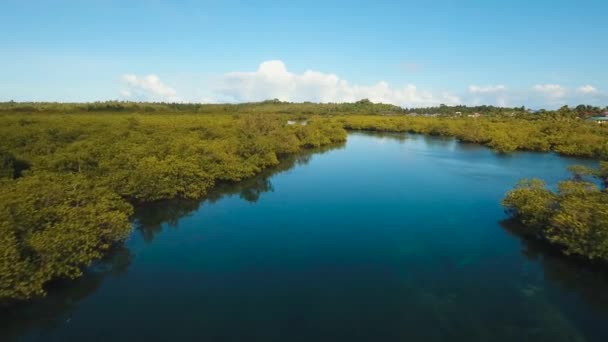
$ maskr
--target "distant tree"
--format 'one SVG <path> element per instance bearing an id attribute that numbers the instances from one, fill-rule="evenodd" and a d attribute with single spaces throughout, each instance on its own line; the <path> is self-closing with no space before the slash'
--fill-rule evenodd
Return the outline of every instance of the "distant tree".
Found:
<path id="1" fill-rule="evenodd" d="M 371 105 L 373 104 L 369 99 L 365 98 L 366 99 L 362 99 L 356 102 L 356 104 L 361 105 Z"/>

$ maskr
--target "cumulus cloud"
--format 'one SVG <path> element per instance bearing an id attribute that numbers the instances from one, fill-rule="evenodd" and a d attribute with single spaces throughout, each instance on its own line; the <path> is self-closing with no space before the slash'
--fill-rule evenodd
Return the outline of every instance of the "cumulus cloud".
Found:
<path id="1" fill-rule="evenodd" d="M 598 90 L 594 87 L 590 85 L 585 85 L 578 88 L 577 91 L 578 92 L 582 94 L 597 94 L 598 92 Z"/>
<path id="2" fill-rule="evenodd" d="M 533 90 L 543 95 L 552 99 L 560 99 L 566 96 L 566 89 L 560 85 L 556 84 L 538 84 L 533 87 Z"/>
<path id="3" fill-rule="evenodd" d="M 468 88 L 468 97 L 466 102 L 469 104 L 478 105 L 484 104 L 489 105 L 495 105 L 505 107 L 509 105 L 509 99 L 511 95 L 508 92 L 506 86 L 499 84 L 495 85 L 487 85 L 483 86 L 477 85 L 470 85 Z"/>
<path id="4" fill-rule="evenodd" d="M 121 77 L 125 87 L 125 88 L 121 90 L 121 94 L 124 98 L 143 101 L 164 101 L 173 102 L 180 101 L 175 90 L 161 82 L 160 78 L 156 75 L 152 74 L 144 76 L 139 76 L 132 74 L 126 74 Z"/>
<path id="5" fill-rule="evenodd" d="M 140 76 L 131 74 L 121 76 L 122 87 L 120 91 L 121 98 L 138 101 L 155 101 L 178 102 L 184 101 L 214 103 L 256 102 L 276 98 L 283 101 L 298 102 L 354 102 L 366 98 L 373 102 L 388 103 L 404 107 L 415 107 L 436 106 L 440 104 L 495 105 L 504 107 L 525 105 L 534 108 L 557 108 L 565 104 L 574 105 L 582 103 L 601 106 L 608 104 L 608 93 L 604 93 L 588 84 L 577 87 L 567 88 L 557 84 L 547 84 L 539 83 L 531 87 L 514 89 L 498 82 L 484 85 L 472 84 L 465 88 L 452 89 L 453 92 L 433 92 L 419 88 L 411 83 L 396 87 L 384 81 L 368 84 L 359 84 L 351 83 L 335 74 L 310 70 L 299 73 L 291 72 L 281 60 L 272 60 L 261 63 L 256 70 L 231 72 L 213 77 L 207 75 L 202 79 L 198 77 L 180 77 L 180 95 L 174 88 L 162 82 L 159 77 L 153 74 Z"/>
<path id="6" fill-rule="evenodd" d="M 503 85 L 492 85 L 482 86 L 474 85 L 470 85 L 468 89 L 470 93 L 475 94 L 493 94 L 506 91 L 507 88 Z"/>
<path id="7" fill-rule="evenodd" d="M 460 104 L 460 99 L 456 96 L 447 93 L 437 94 L 420 90 L 414 85 L 409 84 L 398 88 L 391 87 L 387 82 L 381 81 L 371 85 L 364 85 L 352 84 L 334 74 L 309 70 L 299 74 L 290 72 L 282 61 L 278 60 L 262 62 L 256 71 L 250 72 L 233 72 L 225 74 L 221 79 L 220 85 L 216 90 L 221 99 L 232 102 L 241 102 L 260 101 L 275 98 L 284 101 L 300 102 L 304 101 L 323 102 L 352 102 L 366 98 L 373 102 L 389 103 L 405 107 L 438 105 L 442 103 L 449 104 Z"/>

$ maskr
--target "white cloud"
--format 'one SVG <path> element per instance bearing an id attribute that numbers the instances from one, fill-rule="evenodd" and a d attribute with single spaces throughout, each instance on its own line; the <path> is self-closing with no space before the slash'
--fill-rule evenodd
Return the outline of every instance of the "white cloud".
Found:
<path id="1" fill-rule="evenodd" d="M 162 83 L 160 79 L 157 75 L 152 74 L 144 76 L 139 76 L 131 74 L 126 74 L 122 76 L 122 80 L 126 87 L 125 89 L 121 90 L 121 95 L 126 98 L 131 99 L 145 101 L 162 101 L 175 102 L 179 101 L 176 90 Z"/>
<path id="2" fill-rule="evenodd" d="M 495 85 L 487 85 L 483 86 L 475 85 L 470 85 L 468 88 L 468 92 L 470 96 L 468 97 L 466 103 L 474 105 L 495 105 L 505 107 L 509 105 L 509 99 L 510 95 L 507 90 L 506 86 L 499 84 Z"/>
<path id="3" fill-rule="evenodd" d="M 460 99 L 453 95 L 445 93 L 436 95 L 429 92 L 419 90 L 416 86 L 411 84 L 398 88 L 393 88 L 384 80 L 371 85 L 363 85 L 351 84 L 334 74 L 308 70 L 299 75 L 288 71 L 284 63 L 279 60 L 262 62 L 257 70 L 252 72 L 233 72 L 225 74 L 216 90 L 221 100 L 233 102 L 241 102 L 260 101 L 275 98 L 285 101 L 299 102 L 303 101 L 324 102 L 352 102 L 366 98 L 373 102 L 389 103 L 406 107 L 438 105 L 442 103 L 449 104 L 460 104 Z"/>
<path id="4" fill-rule="evenodd" d="M 240 102 L 253 102 L 277 98 L 284 101 L 299 102 L 307 101 L 316 102 L 353 102 L 366 98 L 374 102 L 390 103 L 404 107 L 413 107 L 436 106 L 440 104 L 494 105 L 506 107 L 523 105 L 534 108 L 557 108 L 565 104 L 574 105 L 582 103 L 601 106 L 608 104 L 608 94 L 602 92 L 591 85 L 583 85 L 577 88 L 566 88 L 558 84 L 537 84 L 529 88 L 512 88 L 497 82 L 484 85 L 472 84 L 463 89 L 452 89 L 453 92 L 433 92 L 421 89 L 412 84 L 395 87 L 384 81 L 368 84 L 356 84 L 348 82 L 335 74 L 309 70 L 299 73 L 290 72 L 281 60 L 273 60 L 261 63 L 256 71 L 242 72 L 231 72 L 220 75 L 189 76 L 176 78 L 180 92 L 162 82 L 159 77 L 153 74 L 141 76 L 131 74 L 123 75 L 121 79 L 123 86 L 119 93 L 123 98 L 138 101 L 155 101 L 178 102 L 185 101 L 211 103 Z"/>
<path id="5" fill-rule="evenodd" d="M 538 84 L 533 87 L 533 90 L 551 99 L 556 100 L 560 99 L 566 96 L 566 89 L 560 85 L 556 84 Z"/>
<path id="6" fill-rule="evenodd" d="M 594 87 L 590 85 L 585 85 L 580 87 L 576 90 L 580 93 L 585 94 L 597 94 L 598 92 L 598 90 Z"/>
<path id="7" fill-rule="evenodd" d="M 506 91 L 507 88 L 503 85 L 492 85 L 482 86 L 474 85 L 470 85 L 468 89 L 470 93 L 475 94 L 493 94 Z"/>

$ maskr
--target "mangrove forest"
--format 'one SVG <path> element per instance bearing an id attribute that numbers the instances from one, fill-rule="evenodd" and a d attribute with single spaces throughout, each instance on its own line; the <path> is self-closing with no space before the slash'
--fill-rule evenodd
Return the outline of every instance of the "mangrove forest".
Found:
<path id="1" fill-rule="evenodd" d="M 603 109 L 588 106 L 533 112 L 523 108 L 447 106 L 419 109 L 407 109 L 363 100 L 355 103 L 332 104 L 292 103 L 271 100 L 258 103 L 222 104 L 137 103 L 133 102 L 67 103 L 25 103 L 7 102 L 0 105 L 0 301 L 10 302 L 45 296 L 47 283 L 56 279 L 73 279 L 82 275 L 83 268 L 102 257 L 130 235 L 134 209 L 156 201 L 171 199 L 201 199 L 216 187 L 246 180 L 300 151 L 345 142 L 348 131 L 402 132 L 454 138 L 461 142 L 481 144 L 502 155 L 517 151 L 535 151 L 600 160 L 597 168 L 572 167 L 572 179 L 562 181 L 556 189 L 548 188 L 540 179 L 523 180 L 504 198 L 503 205 L 509 214 L 524 225 L 529 235 L 555 245 L 566 254 L 596 260 L 608 261 L 608 156 L 608 126 L 588 121 L 589 114 Z"/>

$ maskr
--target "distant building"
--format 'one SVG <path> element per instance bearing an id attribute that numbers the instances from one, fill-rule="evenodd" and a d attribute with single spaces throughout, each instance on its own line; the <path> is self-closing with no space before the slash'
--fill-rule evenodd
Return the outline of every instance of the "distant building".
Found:
<path id="1" fill-rule="evenodd" d="M 467 115 L 467 117 L 476 118 L 480 117 L 482 115 L 479 113 L 473 113 L 475 114 L 471 114 Z"/>
<path id="2" fill-rule="evenodd" d="M 299 121 L 289 120 L 287 121 L 287 125 L 294 125 L 298 124 L 302 126 L 305 126 L 309 123 L 306 120 L 298 122 Z"/>
<path id="3" fill-rule="evenodd" d="M 608 116 L 595 116 L 597 117 L 592 117 L 588 120 L 595 122 L 599 124 L 608 124 Z"/>

